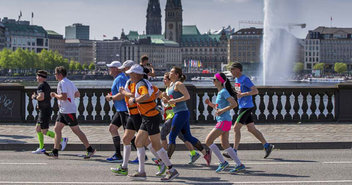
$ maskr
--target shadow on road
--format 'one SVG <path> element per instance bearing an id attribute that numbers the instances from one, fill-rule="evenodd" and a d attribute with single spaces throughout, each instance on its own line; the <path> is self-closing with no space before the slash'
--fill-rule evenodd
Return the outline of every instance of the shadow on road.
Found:
<path id="1" fill-rule="evenodd" d="M 31 136 L 15 135 L 0 135 L 0 143 L 8 143 L 6 144 L 10 143 L 21 144 L 28 143 L 25 141 L 21 141 L 17 139 L 23 139 L 34 138 Z M 9 138 L 10 139 L 5 139 L 5 138 Z"/>
<path id="2" fill-rule="evenodd" d="M 270 177 L 282 177 L 299 178 L 297 177 L 304 178 L 309 178 L 310 176 L 295 175 L 291 174 L 287 174 L 273 173 L 266 173 L 263 171 L 259 171 L 249 170 L 247 169 L 246 171 L 239 173 L 234 173 L 231 175 L 235 175 L 252 176 L 258 176 L 267 177 L 265 176 Z"/>

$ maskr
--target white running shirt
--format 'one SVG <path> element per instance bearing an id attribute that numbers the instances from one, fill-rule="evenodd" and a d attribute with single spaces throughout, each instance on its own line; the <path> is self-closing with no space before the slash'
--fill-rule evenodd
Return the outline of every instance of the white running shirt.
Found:
<path id="1" fill-rule="evenodd" d="M 58 100 L 59 110 L 59 112 L 65 114 L 76 113 L 77 109 L 77 107 L 74 101 L 75 101 L 74 93 L 78 91 L 78 90 L 74 84 L 68 79 L 65 76 L 65 78 L 61 80 L 58 84 L 57 89 L 57 94 L 67 93 L 67 100 Z"/>

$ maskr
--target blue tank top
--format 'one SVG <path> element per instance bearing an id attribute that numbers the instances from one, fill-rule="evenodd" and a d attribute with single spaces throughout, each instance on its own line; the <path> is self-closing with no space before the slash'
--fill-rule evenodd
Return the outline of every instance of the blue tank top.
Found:
<path id="1" fill-rule="evenodd" d="M 173 108 L 174 113 L 180 112 L 183 111 L 187 111 L 188 109 L 186 102 L 187 101 L 184 101 L 180 102 L 176 103 L 176 104 Z M 168 92 L 167 92 L 169 96 L 172 95 L 173 97 L 173 99 L 175 99 L 179 98 L 183 96 L 183 94 L 179 92 L 174 90 L 175 86 L 175 83 L 173 84 L 168 88 Z"/>

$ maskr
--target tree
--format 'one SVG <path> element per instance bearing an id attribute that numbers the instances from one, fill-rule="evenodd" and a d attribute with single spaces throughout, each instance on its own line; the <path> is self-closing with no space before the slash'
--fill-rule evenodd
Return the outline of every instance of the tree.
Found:
<path id="1" fill-rule="evenodd" d="M 86 64 L 82 64 L 84 65 L 82 66 L 84 70 L 87 70 L 89 66 L 87 65 L 89 64 L 84 63 Z"/>
<path id="2" fill-rule="evenodd" d="M 303 71 L 304 68 L 304 64 L 301 62 L 297 62 L 299 63 L 296 63 L 294 67 L 294 71 L 295 73 L 299 73 Z"/>
<path id="3" fill-rule="evenodd" d="M 229 72 L 231 69 L 231 67 L 234 62 L 229 62 L 226 66 L 226 68 Z M 221 70 L 223 70 L 222 68 Z"/>
<path id="4" fill-rule="evenodd" d="M 324 71 L 325 65 L 325 63 L 318 63 L 314 65 L 313 68 L 315 70 L 319 70 Z"/>
<path id="5" fill-rule="evenodd" d="M 76 62 L 75 65 L 75 70 L 79 71 L 83 69 L 81 64 L 78 62 Z"/>
<path id="6" fill-rule="evenodd" d="M 75 61 L 73 60 L 71 60 L 69 64 L 69 69 L 72 73 L 73 70 L 75 70 Z"/>
<path id="7" fill-rule="evenodd" d="M 95 70 L 95 64 L 93 63 L 92 62 L 89 66 L 89 70 L 91 71 Z"/>
<path id="8" fill-rule="evenodd" d="M 336 62 L 338 63 L 335 63 L 334 67 L 334 71 L 341 74 L 342 73 L 346 72 L 347 70 L 347 64 L 343 63 Z"/>

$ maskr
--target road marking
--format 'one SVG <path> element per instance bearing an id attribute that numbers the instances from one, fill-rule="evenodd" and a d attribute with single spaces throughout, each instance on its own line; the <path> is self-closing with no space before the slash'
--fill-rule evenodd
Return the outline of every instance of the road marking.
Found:
<path id="1" fill-rule="evenodd" d="M 0 165 L 46 165 L 49 163 L 0 163 Z"/>
<path id="2" fill-rule="evenodd" d="M 221 182 L 217 181 L 209 182 L 202 182 L 196 183 L 198 182 L 191 183 L 194 184 L 222 184 L 226 183 L 239 184 L 297 184 L 308 183 L 306 184 L 315 183 L 352 183 L 352 180 L 318 180 L 314 181 L 247 181 L 237 182 L 239 181 L 233 182 L 227 182 L 223 181 Z M 157 184 L 161 184 L 165 185 L 164 181 L 159 183 L 157 182 L 151 182 L 153 181 L 147 182 L 139 182 L 135 181 L 131 182 L 84 182 L 33 182 L 13 181 L 0 181 L 0 184 L 151 184 L 149 183 Z M 173 182 L 173 184 L 184 184 L 184 182 L 177 182 L 177 178 L 176 180 L 171 182 Z"/>
<path id="3" fill-rule="evenodd" d="M 324 164 L 352 164 L 352 161 L 332 161 L 330 162 L 321 162 Z"/>
<path id="4" fill-rule="evenodd" d="M 324 164 L 352 164 L 352 161 L 335 161 L 319 162 L 320 161 L 314 162 L 315 161 L 309 162 L 245 162 L 244 160 L 243 164 L 248 165 L 284 165 L 301 164 L 317 163 Z M 230 165 L 236 165 L 236 163 L 231 162 Z M 213 163 L 218 165 L 221 163 Z"/>

